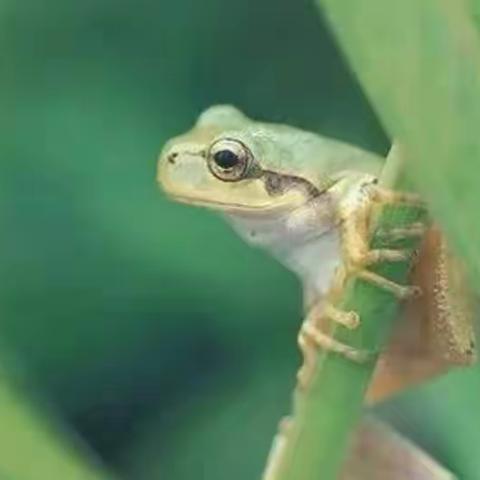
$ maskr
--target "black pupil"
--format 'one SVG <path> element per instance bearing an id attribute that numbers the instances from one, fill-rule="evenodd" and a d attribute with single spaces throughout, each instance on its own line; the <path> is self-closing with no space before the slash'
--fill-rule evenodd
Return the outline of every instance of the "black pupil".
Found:
<path id="1" fill-rule="evenodd" d="M 239 163 L 240 159 L 235 153 L 228 149 L 219 151 L 214 154 L 214 160 L 218 166 L 224 169 L 230 169 L 234 167 Z"/>

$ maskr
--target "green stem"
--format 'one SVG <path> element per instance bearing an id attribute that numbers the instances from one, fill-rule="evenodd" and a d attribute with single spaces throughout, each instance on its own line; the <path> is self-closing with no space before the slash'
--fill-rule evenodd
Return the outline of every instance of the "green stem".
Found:
<path id="1" fill-rule="evenodd" d="M 360 417 L 364 396 L 375 366 L 377 354 L 385 343 L 396 315 L 398 302 L 393 295 L 361 280 L 352 279 L 347 284 L 341 304 L 341 308 L 358 312 L 362 321 L 361 327 L 352 331 L 337 326 L 333 332 L 334 338 L 353 347 L 372 352 L 372 360 L 363 364 L 357 364 L 339 355 L 329 352 L 321 352 L 318 357 L 315 378 L 307 391 L 296 393 L 294 412 L 291 425 L 285 438 L 285 446 L 276 462 L 275 472 L 272 476 L 274 480 L 331 480 L 336 479 L 344 458 L 350 433 Z M 419 220 L 424 214 L 421 209 L 397 207 L 385 209 L 376 224 L 375 231 L 408 225 Z M 401 162 L 396 149 L 388 157 L 381 183 L 387 187 L 401 186 L 400 170 Z M 409 261 L 392 264 L 383 264 L 374 269 L 379 273 L 401 284 L 407 283 Z M 418 241 L 408 240 L 395 244 L 397 248 L 415 248 Z M 388 246 L 374 232 L 371 242 L 372 247 Z"/>

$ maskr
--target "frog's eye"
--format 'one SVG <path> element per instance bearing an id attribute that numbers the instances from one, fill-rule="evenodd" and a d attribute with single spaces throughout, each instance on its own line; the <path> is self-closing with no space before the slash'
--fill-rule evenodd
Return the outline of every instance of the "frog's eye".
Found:
<path id="1" fill-rule="evenodd" d="M 252 158 L 251 152 L 242 142 L 231 139 L 221 139 L 212 144 L 209 151 L 207 160 L 209 168 L 213 175 L 224 181 L 237 181 L 243 178 L 248 168 Z"/>

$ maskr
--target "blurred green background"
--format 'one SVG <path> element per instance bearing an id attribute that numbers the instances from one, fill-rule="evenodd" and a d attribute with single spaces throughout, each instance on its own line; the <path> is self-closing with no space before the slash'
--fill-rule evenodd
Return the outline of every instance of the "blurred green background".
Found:
<path id="1" fill-rule="evenodd" d="M 50 416 L 53 411 L 110 468 L 123 479 L 225 479 L 258 479 L 279 419 L 290 410 L 290 393 L 300 358 L 294 341 L 301 316 L 301 292 L 297 279 L 261 252 L 250 249 L 217 217 L 208 212 L 170 203 L 155 185 L 156 157 L 165 139 L 189 128 L 201 110 L 215 103 L 233 103 L 253 117 L 289 123 L 343 139 L 384 154 L 389 143 L 311 1 L 266 0 L 237 2 L 178 0 L 174 1 L 54 0 L 31 2 L 2 0 L 0 26 L 2 128 L 0 173 L 1 270 L 3 279 L 0 294 L 1 333 L 6 377 L 27 386 L 25 390 Z M 378 413 L 415 439 L 464 479 L 480 479 L 478 395 L 480 391 L 479 368 L 452 374 L 376 409 Z M 10 435 L 0 426 L 0 451 Z"/>

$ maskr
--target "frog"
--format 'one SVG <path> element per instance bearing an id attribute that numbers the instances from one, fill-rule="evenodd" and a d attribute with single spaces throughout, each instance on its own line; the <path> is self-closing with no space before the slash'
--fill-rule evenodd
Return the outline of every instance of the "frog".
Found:
<path id="1" fill-rule="evenodd" d="M 435 270 L 421 262 L 418 276 L 428 285 L 400 285 L 372 271 L 371 267 L 382 262 L 395 262 L 407 260 L 411 252 L 399 249 L 369 249 L 369 225 L 375 208 L 387 205 L 425 206 L 417 193 L 392 191 L 381 187 L 378 182 L 385 160 L 382 156 L 336 139 L 287 125 L 255 121 L 232 105 L 215 105 L 202 112 L 192 130 L 168 140 L 159 156 L 157 179 L 166 194 L 177 201 L 214 210 L 227 219 L 237 233 L 249 244 L 264 249 L 297 275 L 303 285 L 305 314 L 298 336 L 298 342 L 305 358 L 298 375 L 300 388 L 307 388 L 311 381 L 317 352 L 323 349 L 343 356 L 355 362 L 365 362 L 369 353 L 339 342 L 325 332 L 326 321 L 348 329 L 357 329 L 362 321 L 356 312 L 340 310 L 332 300 L 341 292 L 347 278 L 355 276 L 390 292 L 402 301 L 415 303 L 425 286 L 429 293 L 426 297 L 436 315 L 410 316 L 380 359 L 370 390 L 372 402 L 444 370 L 451 364 L 471 364 L 476 357 L 472 321 L 467 308 L 456 300 L 460 282 L 451 281 L 452 260 L 440 231 L 418 222 L 390 233 L 394 238 L 426 237 L 427 251 L 436 251 L 429 263 L 438 265 Z M 435 279 L 424 271 L 436 272 Z M 409 328 L 417 334 L 404 334 Z M 433 333 L 425 338 L 425 329 Z"/>

